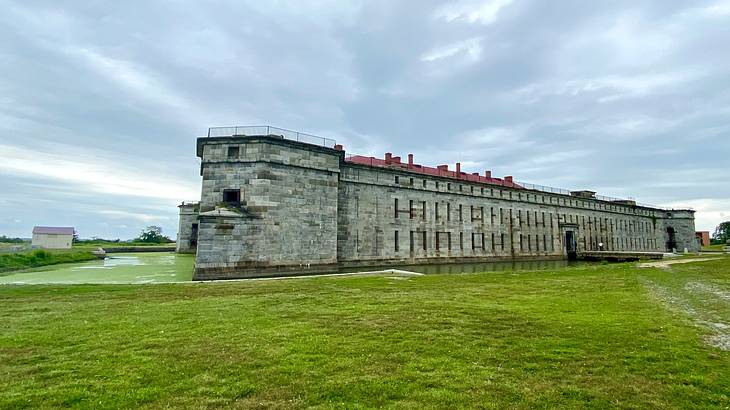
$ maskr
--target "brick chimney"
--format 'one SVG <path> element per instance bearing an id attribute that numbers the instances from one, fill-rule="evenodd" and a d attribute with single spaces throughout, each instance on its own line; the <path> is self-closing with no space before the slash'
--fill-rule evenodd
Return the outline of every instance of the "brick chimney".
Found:
<path id="1" fill-rule="evenodd" d="M 492 172 L 488 170 L 486 171 L 485 172 L 485 177 L 491 179 L 492 177 Z"/>
<path id="2" fill-rule="evenodd" d="M 409 153 L 408 156 L 408 166 L 409 168 L 413 168 L 414 160 L 414 155 L 411 153 Z"/>
<path id="3" fill-rule="evenodd" d="M 510 183 L 508 184 L 513 184 L 513 176 L 505 176 L 504 178 L 505 182 Z"/>
<path id="4" fill-rule="evenodd" d="M 386 153 L 385 154 L 385 160 L 386 164 L 390 164 L 392 159 L 392 153 L 388 152 Z"/>
<path id="5" fill-rule="evenodd" d="M 334 146 L 334 149 L 338 151 L 344 151 L 343 145 L 339 144 L 338 144 Z"/>
<path id="6" fill-rule="evenodd" d="M 457 178 L 460 178 L 461 172 L 461 164 L 462 163 L 458 162 L 456 164 L 456 173 Z"/>

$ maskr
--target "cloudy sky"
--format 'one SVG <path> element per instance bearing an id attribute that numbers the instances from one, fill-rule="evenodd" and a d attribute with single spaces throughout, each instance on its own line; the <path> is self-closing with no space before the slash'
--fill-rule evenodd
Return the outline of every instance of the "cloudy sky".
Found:
<path id="1" fill-rule="evenodd" d="M 350 153 L 371 155 L 415 153 L 417 162 L 430 165 L 461 161 L 468 172 L 492 169 L 497 176 L 514 175 L 516 180 L 572 189 L 589 188 L 604 194 L 670 207 L 695 207 L 698 228 L 709 230 L 730 215 L 730 0 L 558 1 L 531 0 L 397 1 L 389 0 L 247 1 L 0 1 L 0 234 L 29 237 L 33 225 L 75 225 L 82 237 L 131 238 L 145 225 L 158 224 L 170 235 L 176 234 L 178 202 L 200 198 L 199 162 L 195 156 L 195 138 L 220 125 L 270 124 L 336 139 Z"/>

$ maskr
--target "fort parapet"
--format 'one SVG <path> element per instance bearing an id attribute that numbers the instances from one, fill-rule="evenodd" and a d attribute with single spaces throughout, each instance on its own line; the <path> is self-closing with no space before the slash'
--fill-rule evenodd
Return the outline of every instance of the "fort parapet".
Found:
<path id="1" fill-rule="evenodd" d="M 331 272 L 346 267 L 531 259 L 562 259 L 583 251 L 661 252 L 679 250 L 698 251 L 692 210 L 670 210 L 637 204 L 633 201 L 598 197 L 591 191 L 539 190 L 530 185 L 515 182 L 512 177 L 494 178 L 490 172 L 468 174 L 445 166 L 429 167 L 414 163 L 412 154 L 406 161 L 387 153 L 383 159 L 348 155 L 334 141 L 267 127 L 236 127 L 230 136 L 216 135 L 197 139 L 197 153 L 201 160 L 202 191 L 200 204 L 182 204 L 178 251 L 197 251 L 194 280 Z"/>

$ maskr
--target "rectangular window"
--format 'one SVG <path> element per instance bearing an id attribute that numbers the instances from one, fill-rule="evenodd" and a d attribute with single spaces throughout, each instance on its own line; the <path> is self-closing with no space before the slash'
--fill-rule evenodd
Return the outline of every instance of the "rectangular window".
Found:
<path id="1" fill-rule="evenodd" d="M 464 248 L 463 239 L 463 232 L 460 232 L 459 237 L 459 245 L 461 251 L 462 249 L 462 252 Z"/>
<path id="2" fill-rule="evenodd" d="M 414 217 L 414 211 L 413 200 L 409 200 L 409 219 L 413 219 Z"/>
<path id="3" fill-rule="evenodd" d="M 530 212 L 528 211 L 526 211 L 527 223 L 528 228 L 530 225 Z"/>
<path id="4" fill-rule="evenodd" d="M 422 209 L 423 215 L 422 213 L 422 218 L 425 222 L 426 218 L 426 201 L 422 201 Z"/>
<path id="5" fill-rule="evenodd" d="M 439 203 L 437 202 L 435 202 L 434 213 L 435 211 L 435 218 L 438 222 L 440 216 L 439 215 Z"/>
<path id="6" fill-rule="evenodd" d="M 395 252 L 399 252 L 399 231 L 395 230 L 397 231 L 394 231 L 394 248 Z"/>
<path id="7" fill-rule="evenodd" d="M 493 233 L 491 233 L 491 249 L 493 253 L 495 250 L 495 234 Z"/>
<path id="8" fill-rule="evenodd" d="M 503 232 L 501 235 L 501 250 L 504 251 L 505 249 L 505 236 L 506 236 Z"/>
<path id="9" fill-rule="evenodd" d="M 422 182 L 423 188 L 426 188 L 427 186 L 427 181 L 424 179 Z"/>
<path id="10" fill-rule="evenodd" d="M 472 233 L 471 235 L 472 247 L 473 250 L 477 249 L 481 249 L 484 250 L 485 246 L 485 242 L 484 235 L 483 233 Z"/>
<path id="11" fill-rule="evenodd" d="M 240 189 L 225 189 L 223 192 L 223 202 L 230 204 L 239 204 L 240 202 Z"/>
<path id="12" fill-rule="evenodd" d="M 395 182 L 395 184 L 399 184 L 399 176 L 396 175 L 394 178 Z"/>
<path id="13" fill-rule="evenodd" d="M 410 186 L 414 186 L 414 178 L 410 178 L 409 180 L 409 184 Z"/>
<path id="14" fill-rule="evenodd" d="M 450 191 L 451 191 L 451 183 L 447 183 L 447 190 Z"/>
<path id="15" fill-rule="evenodd" d="M 462 204 L 459 204 L 459 212 L 458 210 L 459 216 L 459 220 L 460 222 L 463 221 L 463 208 Z"/>
<path id="16" fill-rule="evenodd" d="M 414 231 L 410 231 L 410 252 L 414 252 L 415 248 L 414 238 L 415 234 L 415 232 Z"/>
<path id="17" fill-rule="evenodd" d="M 446 214 L 447 220 L 448 221 L 452 220 L 450 219 L 451 209 L 450 202 L 449 202 L 445 205 L 447 205 L 447 210 L 446 208 L 447 216 Z"/>
<path id="18" fill-rule="evenodd" d="M 228 158 L 238 158 L 239 156 L 240 150 L 239 146 L 229 146 L 227 150 L 227 154 Z"/>
<path id="19" fill-rule="evenodd" d="M 422 242 L 424 252 L 426 249 L 427 251 L 427 233 L 428 232 L 424 231 L 422 233 Z"/>
<path id="20" fill-rule="evenodd" d="M 394 201 L 394 218 L 398 218 L 399 211 L 398 204 L 398 198 L 395 198 Z"/>

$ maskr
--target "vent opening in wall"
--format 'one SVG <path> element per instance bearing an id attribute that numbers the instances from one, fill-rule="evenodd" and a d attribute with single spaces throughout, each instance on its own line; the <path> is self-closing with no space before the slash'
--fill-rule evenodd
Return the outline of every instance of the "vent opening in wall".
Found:
<path id="1" fill-rule="evenodd" d="M 239 204 L 240 202 L 241 197 L 240 193 L 240 189 L 227 189 L 223 191 L 223 202 L 227 203 L 228 204 Z"/>

